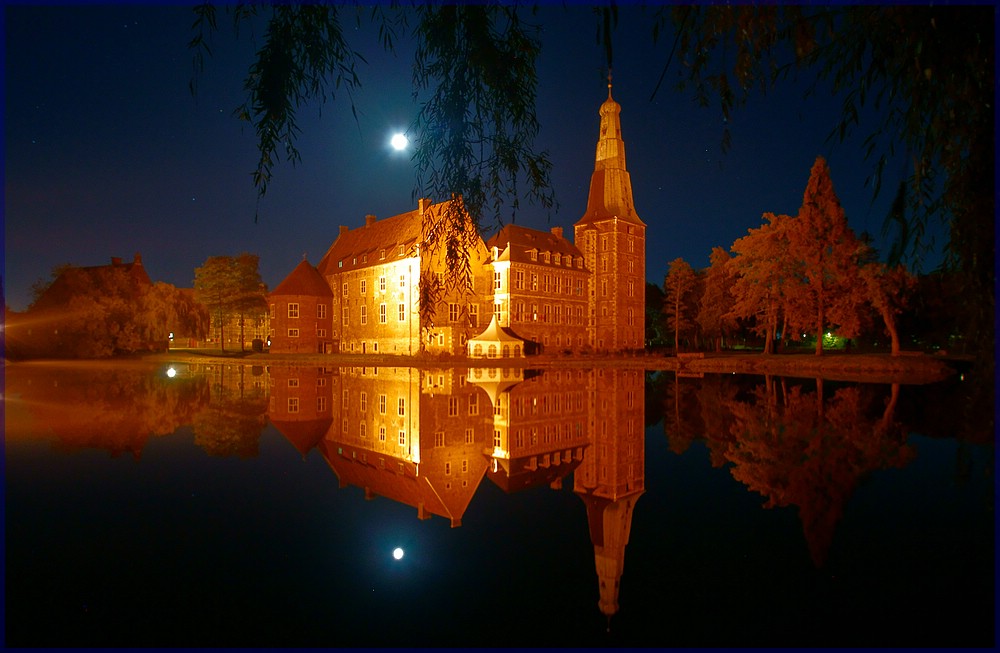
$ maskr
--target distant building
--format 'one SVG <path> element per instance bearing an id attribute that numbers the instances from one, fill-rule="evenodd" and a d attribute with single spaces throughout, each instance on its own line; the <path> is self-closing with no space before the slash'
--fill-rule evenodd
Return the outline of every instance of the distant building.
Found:
<path id="1" fill-rule="evenodd" d="M 330 353 L 334 352 L 333 327 L 333 291 L 316 268 L 304 259 L 269 295 L 270 351 L 276 353 Z"/>
<path id="2" fill-rule="evenodd" d="M 152 282 L 142 263 L 141 255 L 136 253 L 132 262 L 126 263 L 119 257 L 111 257 L 110 265 L 88 266 L 82 267 L 66 266 L 53 281 L 32 304 L 31 309 L 35 311 L 65 308 L 76 297 L 97 288 L 107 288 L 111 284 L 125 281 L 132 284 L 136 295 L 144 288 L 152 286 Z"/>
<path id="3" fill-rule="evenodd" d="M 466 254 L 470 286 L 431 294 L 426 289 L 444 278 L 448 264 L 439 248 L 427 246 L 430 230 L 456 204 L 420 199 L 416 210 L 380 220 L 369 214 L 363 226 L 351 229 L 344 225 L 315 270 L 328 287 L 322 289 L 302 264 L 271 294 L 274 325 L 270 351 L 414 354 L 422 351 L 497 358 L 544 352 L 620 352 L 645 348 L 645 225 L 635 211 L 621 132 L 620 107 L 612 98 L 610 82 L 607 100 L 601 105 L 599 134 L 587 208 L 574 227 L 574 244 L 565 237 L 561 226 L 546 232 L 508 224 L 486 242 L 476 236 Z M 325 327 L 306 305 L 321 310 L 328 298 L 332 292 L 329 339 L 317 335 Z M 473 226 L 471 217 L 463 213 L 464 226 Z"/>

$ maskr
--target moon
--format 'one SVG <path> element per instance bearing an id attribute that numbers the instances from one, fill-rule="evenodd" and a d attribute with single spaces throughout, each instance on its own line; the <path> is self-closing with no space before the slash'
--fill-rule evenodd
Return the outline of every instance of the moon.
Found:
<path id="1" fill-rule="evenodd" d="M 404 552 L 402 548 L 397 547 L 393 550 L 392 554 L 394 558 L 394 559 L 399 560 L 403 558 L 404 554 Z"/>
<path id="2" fill-rule="evenodd" d="M 392 136 L 390 143 L 394 150 L 399 151 L 405 150 L 409 143 L 408 137 L 401 133 L 397 133 Z"/>

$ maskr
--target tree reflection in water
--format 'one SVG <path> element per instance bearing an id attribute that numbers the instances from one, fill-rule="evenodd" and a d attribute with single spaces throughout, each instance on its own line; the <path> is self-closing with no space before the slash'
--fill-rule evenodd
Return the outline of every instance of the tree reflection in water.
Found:
<path id="1" fill-rule="evenodd" d="M 342 486 L 359 488 L 364 499 L 383 497 L 412 507 L 418 520 L 440 517 L 459 528 L 477 490 L 485 478 L 508 495 L 544 486 L 559 490 L 571 473 L 574 491 L 584 505 L 594 559 L 597 607 L 609 619 L 618 612 L 620 586 L 635 506 L 645 491 L 645 432 L 661 420 L 669 451 L 682 455 L 697 441 L 705 443 L 713 468 L 728 467 L 733 478 L 764 498 L 763 508 L 797 507 L 810 556 L 817 567 L 824 566 L 837 524 L 858 484 L 875 471 L 906 466 L 916 455 L 897 412 L 906 394 L 899 385 L 851 384 L 786 378 L 710 375 L 693 380 L 676 374 L 607 369 L 446 368 L 440 369 L 218 364 L 177 366 L 171 378 L 164 367 L 19 364 L 6 369 L 7 439 L 39 434 L 54 437 L 59 449 L 97 448 L 138 458 L 149 440 L 191 426 L 195 444 L 213 456 L 258 457 L 261 435 L 268 421 L 304 458 L 316 449 Z"/>

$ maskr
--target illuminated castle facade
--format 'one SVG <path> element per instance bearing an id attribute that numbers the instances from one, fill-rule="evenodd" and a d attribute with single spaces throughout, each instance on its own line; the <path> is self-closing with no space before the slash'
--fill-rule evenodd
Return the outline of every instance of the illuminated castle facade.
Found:
<path id="1" fill-rule="evenodd" d="M 457 209 L 457 229 L 476 231 L 474 221 L 453 201 L 434 204 L 428 199 L 420 199 L 416 210 L 381 220 L 369 214 L 362 226 L 352 229 L 341 225 L 338 236 L 315 268 L 304 260 L 270 295 L 272 353 L 378 353 L 410 355 L 425 352 L 488 358 L 520 357 L 532 353 L 620 352 L 645 348 L 645 225 L 635 211 L 620 124 L 620 105 L 612 99 L 610 83 L 607 100 L 600 107 L 600 129 L 586 212 L 575 224 L 572 243 L 558 226 L 546 232 L 509 224 L 485 242 L 477 236 L 466 244 L 465 261 L 470 274 L 468 288 L 450 288 L 433 296 L 421 291 L 432 274 L 443 280 L 449 265 L 439 247 L 428 246 L 432 226 Z M 330 294 L 321 288 L 311 295 L 299 291 L 316 286 L 315 279 L 323 279 Z"/>

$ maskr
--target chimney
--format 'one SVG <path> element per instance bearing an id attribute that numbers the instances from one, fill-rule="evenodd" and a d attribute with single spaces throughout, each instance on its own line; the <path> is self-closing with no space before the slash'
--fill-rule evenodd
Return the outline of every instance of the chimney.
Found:
<path id="1" fill-rule="evenodd" d="M 140 253 L 136 252 L 134 256 L 134 264 L 141 266 L 142 264 L 142 258 Z"/>
<path id="2" fill-rule="evenodd" d="M 349 231 L 348 227 L 344 225 L 340 225 L 339 228 L 339 234 L 337 235 L 343 235 Z"/>
<path id="3" fill-rule="evenodd" d="M 367 214 L 365 217 L 365 227 L 370 226 L 375 223 L 377 217 L 373 214 Z"/>
<path id="4" fill-rule="evenodd" d="M 563 238 L 563 229 L 560 225 L 559 227 L 552 227 L 550 232 L 558 238 Z"/>
<path id="5" fill-rule="evenodd" d="M 420 198 L 418 201 L 418 205 L 421 216 L 431 204 L 431 200 L 428 198 Z"/>
<path id="6" fill-rule="evenodd" d="M 111 257 L 111 262 L 112 266 L 118 266 L 122 264 L 122 258 L 120 257 Z"/>

